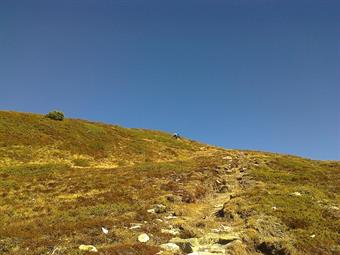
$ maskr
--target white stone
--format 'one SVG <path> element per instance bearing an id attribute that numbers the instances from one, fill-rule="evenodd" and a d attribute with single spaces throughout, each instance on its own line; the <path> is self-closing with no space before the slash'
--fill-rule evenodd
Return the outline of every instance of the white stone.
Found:
<path id="1" fill-rule="evenodd" d="M 296 196 L 301 196 L 303 195 L 299 192 L 294 192 L 292 193 L 291 194 L 291 195 Z"/>
<path id="2" fill-rule="evenodd" d="M 165 219 L 176 219 L 178 217 L 174 216 L 170 215 L 171 216 L 166 216 Z"/>
<path id="3" fill-rule="evenodd" d="M 140 234 L 138 237 L 138 241 L 144 243 L 150 240 L 150 238 L 147 234 L 143 233 L 144 234 Z"/>
<path id="4" fill-rule="evenodd" d="M 85 251 L 94 252 L 98 252 L 97 248 L 95 246 L 91 245 L 80 245 L 79 248 L 80 250 Z"/>
<path id="5" fill-rule="evenodd" d="M 161 233 L 169 234 L 174 235 L 178 235 L 180 234 L 180 230 L 175 228 L 176 229 L 161 229 Z"/>
<path id="6" fill-rule="evenodd" d="M 130 223 L 131 227 L 129 228 L 130 230 L 137 229 L 142 228 L 140 227 L 144 224 L 140 223 Z"/>
<path id="7" fill-rule="evenodd" d="M 164 249 L 164 250 L 176 252 L 180 250 L 180 247 L 174 243 L 166 243 L 161 245 L 160 244 L 160 248 Z"/>
<path id="8" fill-rule="evenodd" d="M 110 233 L 109 232 L 109 230 L 103 227 L 101 228 L 103 233 L 106 234 Z"/>

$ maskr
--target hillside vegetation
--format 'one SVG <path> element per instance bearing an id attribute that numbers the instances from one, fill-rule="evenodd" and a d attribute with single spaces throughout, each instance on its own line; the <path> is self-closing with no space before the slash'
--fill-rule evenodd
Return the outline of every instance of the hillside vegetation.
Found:
<path id="1" fill-rule="evenodd" d="M 340 254 L 340 161 L 316 161 L 293 156 L 251 151 L 225 150 L 185 139 L 175 139 L 168 133 L 139 129 L 129 129 L 101 123 L 70 119 L 55 121 L 41 115 L 12 112 L 0 112 L 0 254 L 32 255 L 39 254 L 102 254 L 125 255 L 183 254 L 202 255 L 243 254 L 303 254 Z M 98 252 L 83 251 L 80 245 L 92 245 Z M 144 233 L 150 238 L 144 243 L 137 239 Z M 104 233 L 102 227 L 109 232 Z"/>
<path id="2" fill-rule="evenodd" d="M 216 150 L 211 147 L 195 142 L 184 139 L 173 139 L 171 135 L 164 132 L 139 129 L 133 129 L 123 128 L 119 126 L 74 119 L 66 119 L 62 121 L 56 121 L 48 118 L 43 115 L 0 111 L 0 165 L 14 165 L 25 163 L 72 163 L 76 166 L 78 163 L 82 166 L 86 165 L 100 167 L 111 167 L 129 165 L 140 162 L 157 162 L 166 160 L 185 159 L 192 157 L 194 153 L 211 149 Z"/>

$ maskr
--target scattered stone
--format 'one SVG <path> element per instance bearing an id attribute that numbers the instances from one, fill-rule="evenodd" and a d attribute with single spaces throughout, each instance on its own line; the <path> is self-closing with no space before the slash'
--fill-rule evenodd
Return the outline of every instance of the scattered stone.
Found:
<path id="1" fill-rule="evenodd" d="M 227 204 L 226 202 L 223 206 L 223 208 L 219 210 L 215 213 L 216 217 L 224 218 L 228 220 L 229 221 L 230 221 L 235 219 L 235 215 L 234 214 L 231 210 L 227 208 Z"/>
<path id="2" fill-rule="evenodd" d="M 294 192 L 290 194 L 293 196 L 301 196 L 303 195 L 299 192 Z"/>
<path id="3" fill-rule="evenodd" d="M 150 213 L 155 213 L 155 209 L 153 207 L 152 209 L 148 209 L 147 212 Z"/>
<path id="4" fill-rule="evenodd" d="M 314 234 L 309 237 L 314 238 L 315 238 L 316 235 Z"/>
<path id="5" fill-rule="evenodd" d="M 166 206 L 161 204 L 157 204 L 154 209 L 155 213 L 163 213 L 167 211 L 167 207 Z"/>
<path id="6" fill-rule="evenodd" d="M 180 248 L 177 244 L 173 243 L 167 243 L 160 245 L 160 248 L 164 250 L 169 251 L 176 252 L 180 250 Z"/>
<path id="7" fill-rule="evenodd" d="M 168 195 L 166 198 L 168 201 L 174 203 L 175 201 L 175 199 L 173 195 Z"/>
<path id="8" fill-rule="evenodd" d="M 94 252 L 98 252 L 97 248 L 95 246 L 91 245 L 80 245 L 79 248 L 80 250 L 85 251 Z"/>
<path id="9" fill-rule="evenodd" d="M 273 205 L 272 210 L 276 211 L 278 209 L 276 208 L 278 207 L 274 206 Z"/>
<path id="10" fill-rule="evenodd" d="M 138 237 L 138 241 L 144 243 L 145 243 L 150 240 L 150 238 L 147 234 L 143 233 L 144 234 L 140 234 Z"/>
<path id="11" fill-rule="evenodd" d="M 176 228 L 172 228 L 174 229 L 161 229 L 161 233 L 174 235 L 175 236 L 180 234 L 180 230 Z"/>
<path id="12" fill-rule="evenodd" d="M 279 243 L 263 242 L 256 246 L 258 251 L 262 252 L 264 254 L 276 254 L 285 255 L 289 255 L 291 254 L 284 246 Z"/>
<path id="13" fill-rule="evenodd" d="M 236 235 L 232 234 L 222 234 L 210 233 L 208 234 L 207 234 L 203 237 L 199 239 L 199 243 L 203 245 L 204 244 L 216 244 L 225 245 L 235 240 L 241 239 Z"/>
<path id="14" fill-rule="evenodd" d="M 225 193 L 231 190 L 229 189 L 228 185 L 222 185 L 220 186 L 219 187 L 217 191 L 219 193 Z"/>
<path id="15" fill-rule="evenodd" d="M 176 219 L 178 217 L 171 215 L 164 217 L 166 219 Z"/>
<path id="16" fill-rule="evenodd" d="M 109 230 L 103 227 L 101 228 L 103 233 L 106 234 L 110 233 L 109 232 Z"/>
<path id="17" fill-rule="evenodd" d="M 227 232 L 231 232 L 232 230 L 232 228 L 228 226 L 221 225 L 220 227 L 216 229 L 212 229 L 212 232 L 216 233 Z"/>
<path id="18" fill-rule="evenodd" d="M 140 229 L 142 225 L 141 223 L 133 223 L 129 224 L 132 226 L 128 229 L 132 230 L 135 229 Z"/>
<path id="19" fill-rule="evenodd" d="M 193 247 L 198 247 L 199 245 L 198 239 L 196 238 L 180 239 L 182 238 L 174 238 L 169 241 L 172 243 L 174 243 L 179 246 L 182 251 L 186 253 L 189 253 L 194 252 Z"/>
<path id="20" fill-rule="evenodd" d="M 201 254 L 212 255 L 224 255 L 226 254 L 225 251 L 226 250 L 224 245 L 216 244 L 211 244 L 213 245 L 200 246 L 196 252 L 201 255 Z"/>
<path id="21" fill-rule="evenodd" d="M 247 169 L 248 168 L 242 167 L 240 170 L 240 172 L 245 172 Z"/>
<path id="22" fill-rule="evenodd" d="M 226 156 L 221 159 L 225 160 L 230 160 L 234 159 L 230 156 Z"/>

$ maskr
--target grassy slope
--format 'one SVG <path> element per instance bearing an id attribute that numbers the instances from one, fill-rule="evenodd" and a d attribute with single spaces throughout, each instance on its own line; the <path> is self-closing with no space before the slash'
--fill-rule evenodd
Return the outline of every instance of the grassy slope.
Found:
<path id="1" fill-rule="evenodd" d="M 187 140 L 177 140 L 172 138 L 171 135 L 164 132 L 147 130 L 122 128 L 122 127 L 74 119 L 66 119 L 63 121 L 58 121 L 50 120 L 43 115 L 0 111 L 0 165 L 10 165 L 24 163 L 73 163 L 73 164 L 102 166 L 109 167 L 127 165 L 138 162 L 171 160 L 178 159 L 185 159 L 193 155 L 192 154 L 201 150 L 209 149 L 208 146 Z"/>
<path id="2" fill-rule="evenodd" d="M 263 241 L 281 245 L 294 254 L 337 254 L 340 250 L 337 242 L 340 238 L 339 206 L 340 202 L 340 163 L 315 161 L 289 156 L 266 153 L 231 151 L 224 151 L 186 140 L 176 140 L 166 133 L 136 129 L 130 129 L 78 120 L 52 121 L 40 115 L 9 112 L 0 112 L 0 231 L 0 254 L 50 254 L 55 250 L 55 254 L 81 254 L 77 247 L 81 244 L 95 244 L 101 254 L 156 254 L 159 244 L 169 241 L 171 236 L 161 233 L 162 224 L 156 220 L 165 216 L 146 213 L 154 204 L 163 203 L 173 212 L 184 217 L 183 221 L 173 222 L 183 229 L 185 236 L 200 236 L 210 228 L 228 224 L 240 232 L 245 248 L 233 254 L 261 254 L 259 246 Z M 189 224 L 191 218 L 196 220 L 199 210 L 214 202 L 216 198 L 216 180 L 223 178 L 232 185 L 234 181 L 231 175 L 220 175 L 216 170 L 221 165 L 225 165 L 225 155 L 233 158 L 227 169 L 247 168 L 246 174 L 239 178 L 235 175 L 239 188 L 232 191 L 236 194 L 226 207 L 241 220 L 232 222 L 224 218 L 210 218 Z M 146 245 L 136 242 L 136 236 L 142 232 L 148 233 L 153 239 Z M 130 223 L 148 221 L 140 230 L 129 230 Z M 101 226 L 110 227 L 110 233 L 106 236 L 101 233 Z M 301 192 L 301 197 L 292 196 L 291 192 Z M 166 199 L 171 195 L 177 199 Z M 205 228 L 197 227 L 199 222 Z M 81 164 L 87 167 L 74 167 Z M 80 158 L 86 161 L 76 161 Z"/>
<path id="3" fill-rule="evenodd" d="M 245 195 L 251 202 L 258 213 L 274 217 L 285 226 L 287 233 L 290 233 L 294 240 L 294 246 L 298 248 L 298 253 L 303 254 L 340 254 L 340 248 L 339 244 L 340 236 L 340 162 L 326 162 L 314 161 L 291 156 L 276 155 L 271 157 L 266 163 L 253 169 L 252 174 L 256 179 L 261 181 L 266 185 L 262 188 L 258 188 L 253 192 L 249 192 Z M 302 196 L 297 196 L 291 195 L 295 192 L 299 192 Z M 276 206 L 276 210 L 272 209 Z"/>

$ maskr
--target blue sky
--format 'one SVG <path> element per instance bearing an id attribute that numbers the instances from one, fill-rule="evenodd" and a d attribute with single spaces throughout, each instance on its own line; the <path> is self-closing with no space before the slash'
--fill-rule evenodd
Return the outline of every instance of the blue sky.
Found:
<path id="1" fill-rule="evenodd" d="M 340 67 L 339 63 L 340 23 L 340 1 L 325 0 L 246 0 L 173 0 L 169 1 L 153 0 L 29 0 L 0 0 L 0 109 L 44 113 L 54 109 L 61 109 L 68 116 L 112 123 L 130 127 L 142 127 L 180 133 L 189 138 L 224 147 L 260 150 L 293 154 L 318 159 L 340 159 Z"/>

